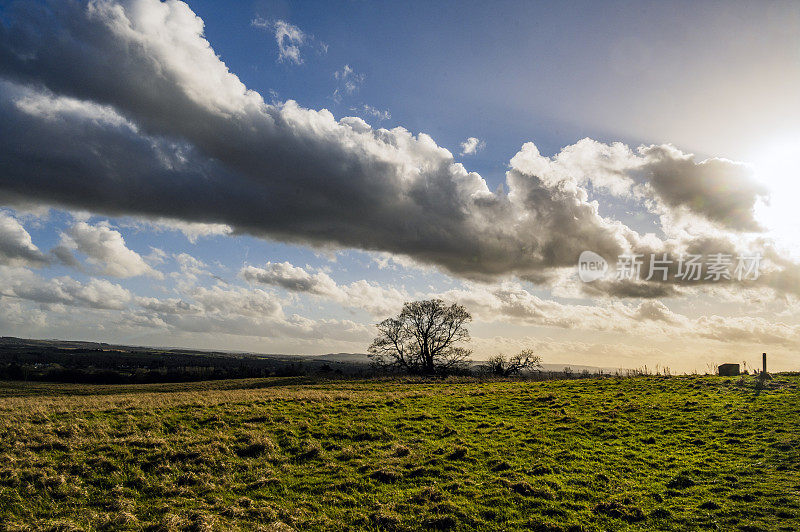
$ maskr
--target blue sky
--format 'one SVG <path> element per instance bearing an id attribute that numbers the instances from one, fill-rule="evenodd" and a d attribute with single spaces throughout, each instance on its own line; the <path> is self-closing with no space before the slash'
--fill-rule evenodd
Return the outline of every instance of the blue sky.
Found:
<path id="1" fill-rule="evenodd" d="M 548 361 L 631 367 L 658 363 L 682 370 L 701 369 L 721 358 L 745 359 L 769 348 L 779 366 L 791 367 L 800 327 L 796 208 L 800 139 L 800 13 L 798 4 L 617 2 L 516 3 L 250 2 L 107 0 L 93 2 L 0 4 L 0 270 L 0 334 L 286 353 L 364 352 L 375 322 L 397 311 L 404 300 L 435 296 L 465 304 L 472 313 L 475 357 L 533 347 Z M 761 277 L 747 282 L 651 282 L 613 278 L 615 260 L 624 252 L 652 256 L 667 253 L 674 262 L 688 254 L 764 257 Z M 609 278 L 586 284 L 576 278 L 577 256 L 585 249 L 596 251 L 610 263 Z"/>
<path id="2" fill-rule="evenodd" d="M 658 128 L 672 112 L 713 113 L 731 100 L 746 100 L 751 111 L 766 114 L 758 125 L 744 120 L 742 114 L 726 113 L 729 122 L 742 130 L 769 124 L 780 113 L 788 124 L 798 104 L 785 90 L 796 81 L 799 56 L 796 39 L 798 7 L 784 2 L 766 6 L 750 2 L 566 2 L 554 7 L 551 3 L 513 2 L 369 3 L 365 2 L 319 3 L 258 2 L 236 4 L 237 9 L 214 2 L 192 2 L 191 6 L 206 22 L 206 34 L 219 55 L 248 86 L 267 92 L 270 88 L 311 108 L 331 108 L 338 117 L 360 102 L 393 112 L 389 124 L 427 132 L 448 148 L 455 149 L 466 134 L 492 139 L 483 155 L 471 161 L 476 170 L 502 178 L 504 161 L 510 158 L 522 143 L 535 138 L 542 152 L 550 154 L 586 136 L 605 142 L 651 143 L 672 142 L 689 151 L 706 156 L 745 157 L 749 150 L 739 147 L 753 138 L 731 138 L 712 143 L 701 142 L 687 131 L 698 127 L 697 120 L 685 117 L 686 139 L 666 138 L 678 132 Z M 290 22 L 329 47 L 323 55 L 311 45 L 302 52 L 303 64 L 279 63 L 273 35 L 245 29 L 254 17 Z M 347 63 L 366 78 L 358 93 L 340 104 L 331 102 L 333 73 Z M 758 77 L 772 97 L 788 104 L 779 112 L 756 100 L 759 93 L 742 93 L 741 87 Z M 641 114 L 640 121 L 653 123 L 651 127 L 641 127 L 631 114 Z M 764 78 L 780 68 L 781 78 Z M 618 119 L 598 121 L 613 112 Z"/>

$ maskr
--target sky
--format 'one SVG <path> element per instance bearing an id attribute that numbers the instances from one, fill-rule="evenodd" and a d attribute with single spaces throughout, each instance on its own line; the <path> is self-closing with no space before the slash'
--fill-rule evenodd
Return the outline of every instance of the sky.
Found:
<path id="1" fill-rule="evenodd" d="M 480 2 L 331 2 L 99 0 L 87 2 L 0 2 L 0 335 L 275 353 L 365 352 L 380 320 L 398 313 L 404 301 L 434 297 L 464 305 L 471 312 L 474 359 L 532 348 L 547 362 L 704 372 L 725 361 L 757 366 L 765 350 L 774 369 L 797 369 L 800 343 L 800 222 L 795 206 L 800 186 L 800 4 L 789 2 Z"/>

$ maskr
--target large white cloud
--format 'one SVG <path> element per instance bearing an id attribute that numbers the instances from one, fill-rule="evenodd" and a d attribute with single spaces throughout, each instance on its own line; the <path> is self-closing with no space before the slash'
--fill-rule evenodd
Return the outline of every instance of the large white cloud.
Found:
<path id="1" fill-rule="evenodd" d="M 146 263 L 140 255 L 127 247 L 121 233 L 113 229 L 108 222 L 101 222 L 95 225 L 80 221 L 70 227 L 62 236 L 60 253 L 63 258 L 65 250 L 74 250 L 86 256 L 88 262 L 97 268 L 101 274 L 124 278 L 145 275 L 161 279 L 163 275 Z"/>
<path id="2" fill-rule="evenodd" d="M 752 168 L 745 164 L 720 158 L 711 158 L 697 162 L 693 155 L 684 153 L 670 145 L 641 146 L 635 151 L 621 143 L 605 144 L 589 139 L 584 139 L 566 148 L 552 158 L 542 157 L 534 144 L 526 143 L 511 164 L 523 172 L 539 176 L 549 184 L 568 182 L 583 186 L 590 181 L 594 188 L 617 195 L 652 199 L 659 212 L 677 209 L 703 218 L 723 228 L 735 231 L 757 231 L 761 229 L 754 212 L 757 201 L 767 196 L 767 190 L 754 179 Z"/>
<path id="3" fill-rule="evenodd" d="M 24 268 L 0 267 L 1 280 L 0 285 L 0 296 L 28 300 L 47 305 L 57 305 L 84 306 L 99 309 L 121 310 L 127 307 L 132 298 L 132 294 L 126 289 L 119 285 L 103 279 L 91 279 L 84 283 L 66 276 L 47 279 L 43 278 Z"/>
<path id="4" fill-rule="evenodd" d="M 338 284 L 325 272 L 311 273 L 302 268 L 287 262 L 277 263 L 268 262 L 263 267 L 247 266 L 240 271 L 241 277 L 248 281 L 281 287 L 293 292 L 306 293 L 332 300 L 346 307 L 360 308 L 379 316 L 395 312 L 401 308 L 403 303 L 411 297 L 406 291 L 391 287 L 384 287 L 363 279 L 347 284 Z"/>

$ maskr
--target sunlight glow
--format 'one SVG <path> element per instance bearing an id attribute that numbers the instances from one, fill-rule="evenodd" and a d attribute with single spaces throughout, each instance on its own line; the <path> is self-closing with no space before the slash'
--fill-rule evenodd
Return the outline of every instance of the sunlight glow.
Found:
<path id="1" fill-rule="evenodd" d="M 774 143 L 760 152 L 753 162 L 756 178 L 769 189 L 770 195 L 767 203 L 759 202 L 756 207 L 756 217 L 765 226 L 778 244 L 794 257 L 800 256 L 800 206 L 797 201 L 800 196 L 800 137 Z"/>

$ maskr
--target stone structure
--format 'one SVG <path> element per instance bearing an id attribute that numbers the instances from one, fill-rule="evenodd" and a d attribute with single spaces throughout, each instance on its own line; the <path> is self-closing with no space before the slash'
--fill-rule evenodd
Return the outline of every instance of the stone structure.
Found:
<path id="1" fill-rule="evenodd" d="M 718 368 L 718 376 L 736 376 L 740 374 L 739 364 L 729 363 L 721 364 Z"/>

